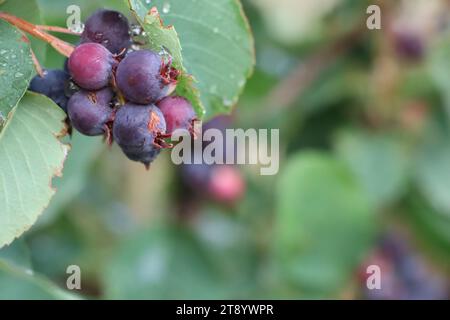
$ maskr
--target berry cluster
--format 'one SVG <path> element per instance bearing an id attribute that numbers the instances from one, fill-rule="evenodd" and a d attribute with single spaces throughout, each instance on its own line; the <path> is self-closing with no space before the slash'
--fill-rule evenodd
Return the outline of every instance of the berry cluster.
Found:
<path id="1" fill-rule="evenodd" d="M 31 81 L 30 90 L 46 95 L 57 103 L 67 114 L 71 125 L 82 134 L 90 136 L 104 135 L 109 143 L 116 142 L 129 159 L 143 163 L 148 167 L 162 149 L 170 146 L 165 141 L 175 129 L 185 129 L 192 132 L 196 116 L 190 101 L 178 96 L 170 96 L 176 88 L 179 71 L 172 67 L 172 61 L 150 50 L 133 50 L 129 48 L 133 42 L 128 21 L 120 12 L 100 9 L 87 19 L 80 43 L 66 61 L 65 70 L 45 70 L 43 77 L 37 76 Z"/>

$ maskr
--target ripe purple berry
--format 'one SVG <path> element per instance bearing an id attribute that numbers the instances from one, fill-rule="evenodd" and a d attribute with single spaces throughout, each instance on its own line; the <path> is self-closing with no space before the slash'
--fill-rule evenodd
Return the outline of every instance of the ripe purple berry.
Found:
<path id="1" fill-rule="evenodd" d="M 160 152 L 160 150 L 166 146 L 163 140 L 164 135 L 166 131 L 166 123 L 163 115 L 159 109 L 153 105 L 139 105 L 128 103 L 119 109 L 116 114 L 113 129 L 113 133 L 114 139 L 128 158 L 134 161 L 141 162 L 148 167 Z"/>
<path id="2" fill-rule="evenodd" d="M 194 129 L 193 127 L 195 119 L 197 119 L 196 114 L 190 102 L 186 99 L 182 97 L 178 96 L 172 97 L 167 97 L 158 102 L 157 105 L 159 107 L 165 118 L 167 126 L 167 134 L 172 134 L 175 130 L 180 129 L 188 130 L 192 133 Z"/>
<path id="3" fill-rule="evenodd" d="M 95 43 L 87 43 L 77 46 L 69 58 L 68 67 L 73 80 L 82 88 L 86 90 L 98 90 L 107 86 L 112 75 L 112 70 L 115 63 L 115 60 L 113 56 L 106 48 L 99 44 Z"/>
<path id="4" fill-rule="evenodd" d="M 114 116 L 114 112 L 110 105 L 110 103 L 113 97 L 112 89 L 106 88 L 96 92 L 79 91 L 70 98 L 68 105 L 68 114 L 72 124 L 80 133 L 90 136 L 95 136 L 105 134 L 108 138 L 110 135 L 110 130 L 109 126 Z"/>
<path id="5" fill-rule="evenodd" d="M 171 67 L 171 63 L 165 63 L 159 55 L 149 50 L 141 50 L 130 53 L 119 63 L 116 74 L 117 85 L 127 100 L 139 104 L 146 105 L 151 104 L 168 95 L 174 89 L 178 75 L 178 71 Z"/>
<path id="6" fill-rule="evenodd" d="M 99 9 L 90 16 L 86 21 L 84 30 L 81 36 L 81 43 L 97 43 L 102 45 L 114 54 L 118 54 L 130 47 L 131 43 L 129 24 L 127 18 L 119 12 L 110 10 Z"/>

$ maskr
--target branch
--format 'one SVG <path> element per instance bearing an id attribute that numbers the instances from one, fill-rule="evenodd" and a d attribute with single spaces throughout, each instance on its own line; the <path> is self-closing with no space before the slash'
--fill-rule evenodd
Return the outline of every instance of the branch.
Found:
<path id="1" fill-rule="evenodd" d="M 0 18 L 8 22 L 23 31 L 30 34 L 35 37 L 48 43 L 56 50 L 64 56 L 69 57 L 75 48 L 70 44 L 56 37 L 49 34 L 42 30 L 37 26 L 31 23 L 12 15 L 0 11 Z"/>
<path id="2" fill-rule="evenodd" d="M 54 32 L 67 34 L 79 36 L 81 35 L 81 33 L 73 31 L 69 29 L 61 27 L 55 26 L 37 25 L 36 26 L 39 30 L 48 31 Z"/>

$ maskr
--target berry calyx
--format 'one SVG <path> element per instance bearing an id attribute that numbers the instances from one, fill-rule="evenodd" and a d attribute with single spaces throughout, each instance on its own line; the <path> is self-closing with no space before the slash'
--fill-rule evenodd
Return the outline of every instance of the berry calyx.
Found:
<path id="1" fill-rule="evenodd" d="M 114 139 L 128 158 L 134 161 L 141 162 L 147 167 L 155 160 L 161 149 L 165 147 L 163 137 L 166 131 L 166 123 L 163 115 L 159 109 L 153 105 L 146 105 L 146 106 L 128 103 L 120 108 L 116 114 L 113 126 L 113 133 Z"/>
<path id="2" fill-rule="evenodd" d="M 118 87 L 127 100 L 139 104 L 146 105 L 154 103 L 170 94 L 177 82 L 176 78 L 179 74 L 168 64 L 166 64 L 160 56 L 154 52 L 149 50 L 142 50 L 129 53 L 118 65 L 116 73 L 116 81 Z"/>

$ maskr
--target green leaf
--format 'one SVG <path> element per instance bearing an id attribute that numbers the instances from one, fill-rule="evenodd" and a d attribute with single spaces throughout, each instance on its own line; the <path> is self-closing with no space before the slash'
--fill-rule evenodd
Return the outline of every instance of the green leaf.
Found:
<path id="1" fill-rule="evenodd" d="M 158 0 L 152 1 L 150 5 L 144 5 L 141 0 L 129 0 L 130 7 L 141 20 L 151 7 L 157 6 L 164 24 L 175 26 L 182 48 L 178 47 L 174 29 L 159 30 L 158 22 L 154 17 L 147 18 L 149 22 L 154 22 L 144 27 L 148 32 L 152 47 L 160 49 L 165 45 L 177 62 L 181 63 L 186 71 L 193 76 L 196 82 L 194 84 L 189 76 L 182 76 L 177 90 L 178 94 L 186 96 L 195 103 L 198 88 L 202 105 L 205 109 L 207 119 L 221 113 L 229 113 L 237 100 L 253 70 L 254 62 L 254 54 L 253 39 L 240 2 L 236 0 L 219 0 L 215 1 L 203 0 L 190 1 L 182 0 L 170 1 Z M 152 39 L 152 33 L 157 40 Z"/>
<path id="2" fill-rule="evenodd" d="M 342 288 L 356 267 L 371 244 L 375 224 L 373 212 L 365 193 L 361 188 L 345 165 L 326 154 L 316 153 L 299 153 L 291 158 L 280 178 L 277 191 L 277 211 L 274 239 L 274 251 L 277 264 L 283 277 L 303 290 L 311 293 L 330 294 Z"/>
<path id="3" fill-rule="evenodd" d="M 22 34 L 14 27 L 0 19 L 0 117 L 2 124 L 0 131 L 7 124 L 10 112 L 18 102 L 24 94 L 28 87 L 29 83 L 35 72 L 31 58 L 31 54 L 29 44 L 22 40 Z"/>
<path id="4" fill-rule="evenodd" d="M 129 0 L 130 8 L 138 19 L 147 35 L 149 42 L 149 48 L 158 52 L 163 49 L 168 49 L 173 60 L 174 65 L 179 68 L 183 68 L 183 61 L 180 43 L 177 32 L 173 26 L 164 26 L 159 14 L 158 10 L 148 10 L 140 0 Z"/>
<path id="5" fill-rule="evenodd" d="M 450 188 L 450 128 L 448 122 L 442 119 L 433 119 L 427 126 L 425 137 L 423 139 L 416 162 L 416 179 L 420 190 L 425 196 L 433 208 L 450 218 L 450 200 L 449 196 Z"/>
<path id="6" fill-rule="evenodd" d="M 0 134 L 0 247 L 10 243 L 14 239 L 30 228 L 48 204 L 55 192 L 51 185 L 53 177 L 61 173 L 63 163 L 68 151 L 68 147 L 60 142 L 57 137 L 64 127 L 63 120 L 65 116 L 64 112 L 46 97 L 32 93 L 27 93 L 13 111 L 8 123 Z"/>
<path id="7" fill-rule="evenodd" d="M 25 300 L 45 300 L 49 299 L 54 300 L 71 299 L 79 299 L 76 296 L 64 291 L 43 277 L 36 275 L 29 269 L 23 269 L 12 265 L 7 262 L 0 259 L 0 300 L 14 300 L 18 299 Z"/>
<path id="8" fill-rule="evenodd" d="M 349 130 L 341 133 L 337 138 L 336 145 L 339 156 L 345 161 L 352 170 L 356 177 L 367 192 L 373 205 L 379 208 L 390 204 L 401 196 L 405 191 L 408 178 L 409 157 L 407 149 L 400 139 L 393 134 L 377 134 L 366 132 L 359 130 Z"/>
<path id="9" fill-rule="evenodd" d="M 0 6 L 0 10 L 14 15 L 34 24 L 41 25 L 45 24 L 43 21 L 40 8 L 36 0 L 14 0 L 12 1 L 8 1 Z M 30 35 L 26 35 L 31 42 L 31 46 L 36 56 L 41 63 L 45 60 L 47 45 L 44 41 L 37 39 Z"/>
<path id="10" fill-rule="evenodd" d="M 198 240 L 187 230 L 170 226 L 154 226 L 131 238 L 122 245 L 112 259 L 107 265 L 107 269 L 104 273 L 104 279 L 106 298 L 111 299 L 204 299 L 221 298 L 220 291 L 221 287 L 212 264 Z"/>

